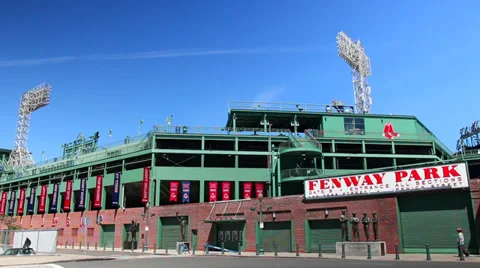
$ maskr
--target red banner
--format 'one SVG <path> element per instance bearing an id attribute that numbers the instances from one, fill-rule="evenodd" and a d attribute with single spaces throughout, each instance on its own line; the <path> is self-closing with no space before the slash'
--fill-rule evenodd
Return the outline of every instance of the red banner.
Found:
<path id="1" fill-rule="evenodd" d="M 245 182 L 243 185 L 243 199 L 249 199 L 251 198 L 252 188 L 252 183 L 250 182 Z"/>
<path id="2" fill-rule="evenodd" d="M 142 194 L 142 203 L 146 204 L 149 200 L 149 196 L 150 180 L 150 168 L 145 166 L 143 174 Z"/>
<path id="3" fill-rule="evenodd" d="M 230 200 L 230 182 L 222 182 L 222 200 L 225 201 Z"/>
<path id="4" fill-rule="evenodd" d="M 98 175 L 96 178 L 96 184 L 94 196 L 94 201 L 93 205 L 94 209 L 101 209 L 102 199 L 103 177 L 102 175 Z"/>
<path id="5" fill-rule="evenodd" d="M 40 197 L 38 207 L 38 213 L 45 213 L 46 204 L 47 190 L 48 185 L 43 185 L 41 186 L 41 190 Z"/>
<path id="6" fill-rule="evenodd" d="M 216 202 L 217 200 L 217 195 L 218 183 L 216 182 L 209 182 L 209 202 Z"/>
<path id="7" fill-rule="evenodd" d="M 26 195 L 26 188 L 22 188 L 21 190 L 20 188 L 20 193 L 18 201 L 17 213 L 18 214 L 16 215 L 23 216 L 24 212 L 24 207 Z"/>
<path id="8" fill-rule="evenodd" d="M 255 183 L 256 196 L 257 198 L 260 194 L 264 195 L 264 183 L 260 182 L 261 183 Z"/>
<path id="9" fill-rule="evenodd" d="M 178 202 L 178 190 L 179 182 L 170 182 L 170 193 L 169 202 Z"/>
<path id="10" fill-rule="evenodd" d="M 8 193 L 7 192 L 3 192 L 1 196 L 0 205 L 0 215 L 5 215 L 7 201 L 7 197 Z"/>
<path id="11" fill-rule="evenodd" d="M 73 181 L 71 180 L 67 181 L 66 182 L 66 189 L 63 202 L 63 211 L 66 212 L 70 212 L 71 210 L 72 191 L 73 189 Z"/>

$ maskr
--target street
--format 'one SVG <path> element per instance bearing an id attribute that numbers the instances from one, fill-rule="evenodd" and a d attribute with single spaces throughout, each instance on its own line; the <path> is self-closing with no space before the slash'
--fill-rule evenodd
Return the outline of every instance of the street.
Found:
<path id="1" fill-rule="evenodd" d="M 92 267 L 115 268 L 149 267 L 190 268 L 206 267 L 204 268 L 242 268 L 246 267 L 265 268 L 289 268 L 293 267 L 298 268 L 324 267 L 325 268 L 356 267 L 360 268 L 381 267 L 406 268 L 419 267 L 444 268 L 460 265 L 463 267 L 478 267 L 478 263 L 470 262 L 455 263 L 453 262 L 429 262 L 425 261 L 421 262 L 405 261 L 379 261 L 357 260 L 325 259 L 280 258 L 262 258 L 256 257 L 252 258 L 220 257 L 211 256 L 207 257 L 165 257 L 117 260 L 105 261 L 97 261 L 62 263 L 58 264 L 66 268 L 81 268 Z"/>

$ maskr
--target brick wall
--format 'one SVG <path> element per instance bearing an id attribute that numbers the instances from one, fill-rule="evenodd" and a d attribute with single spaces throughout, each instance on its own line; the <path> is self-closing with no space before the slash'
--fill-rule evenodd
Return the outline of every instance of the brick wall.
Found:
<path id="1" fill-rule="evenodd" d="M 370 213 L 376 211 L 379 217 L 379 240 L 386 241 L 388 253 L 394 253 L 394 245 L 398 243 L 398 224 L 395 197 L 383 197 L 364 199 L 357 198 L 315 202 L 303 202 L 303 195 L 276 198 L 264 198 L 264 206 L 272 206 L 271 211 L 264 213 L 264 222 L 273 221 L 294 220 L 294 241 L 300 245 L 300 251 L 305 252 L 305 220 L 326 220 L 325 209 L 329 210 L 328 219 L 336 218 L 340 216 L 342 209 L 347 209 L 350 217 L 351 212 L 357 212 L 357 216 L 361 217 L 364 211 Z M 103 215 L 103 224 L 115 224 L 115 246 L 120 249 L 122 242 L 123 226 L 135 219 L 140 225 L 140 236 L 139 245 L 145 241 L 141 236 L 145 233 L 146 219 L 140 215 L 145 212 L 143 208 L 108 210 L 64 213 L 44 215 L 44 226 L 40 227 L 42 215 L 23 216 L 22 229 L 63 228 L 63 236 L 58 237 L 58 243 L 63 246 L 67 241 L 69 246 L 73 240 L 78 247 L 80 241 L 85 241 L 85 229 L 80 227 L 82 216 L 86 216 L 92 220 L 92 224 L 87 227 L 94 228 L 94 235 L 87 238 L 92 248 L 96 242 L 100 245 L 101 226 L 95 223 L 97 216 Z M 148 246 L 152 248 L 157 241 L 158 233 L 158 217 L 174 216 L 178 210 L 181 215 L 190 215 L 190 229 L 198 229 L 198 249 L 202 250 L 203 245 L 207 242 L 214 244 L 213 224 L 204 222 L 208 217 L 213 205 L 208 203 L 201 204 L 187 204 L 171 205 L 151 208 L 149 212 L 157 214 L 150 218 Z M 249 210 L 250 207 L 258 207 L 258 199 L 253 199 L 249 201 L 243 201 L 240 211 L 244 213 L 246 221 L 246 251 L 255 251 L 256 246 L 255 231 L 255 226 L 258 219 L 258 212 Z M 217 204 L 211 216 L 221 215 L 225 208 L 225 204 Z M 237 211 L 238 203 L 230 203 L 225 213 L 233 213 Z M 51 223 L 55 215 L 59 219 L 58 223 L 54 228 Z M 79 228 L 78 234 L 75 238 L 72 234 L 72 228 Z M 71 224 L 67 228 L 66 223 L 67 215 L 71 220 Z M 364 240 L 363 228 L 360 228 L 361 239 Z M 373 229 L 371 229 L 371 236 L 373 239 Z M 275 220 L 272 216 L 275 211 Z M 338 235 L 340 241 L 340 231 Z"/>

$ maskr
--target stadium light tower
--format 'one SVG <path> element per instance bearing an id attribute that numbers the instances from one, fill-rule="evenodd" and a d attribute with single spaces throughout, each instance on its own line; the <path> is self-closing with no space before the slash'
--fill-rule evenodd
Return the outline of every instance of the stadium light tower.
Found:
<path id="1" fill-rule="evenodd" d="M 365 53 L 364 49 L 359 41 L 355 42 L 342 31 L 338 33 L 336 38 L 337 42 L 338 55 L 352 68 L 353 82 L 356 111 L 358 113 L 370 113 L 370 108 L 372 103 L 371 92 L 371 88 L 368 84 L 367 77 L 371 75 L 370 59 Z"/>
<path id="2" fill-rule="evenodd" d="M 28 134 L 30 125 L 31 115 L 33 112 L 49 104 L 50 100 L 51 86 L 45 83 L 44 83 L 22 94 L 18 116 L 15 141 L 14 147 L 9 157 L 7 164 L 9 169 L 15 169 L 33 166 L 35 163 L 27 147 Z"/>

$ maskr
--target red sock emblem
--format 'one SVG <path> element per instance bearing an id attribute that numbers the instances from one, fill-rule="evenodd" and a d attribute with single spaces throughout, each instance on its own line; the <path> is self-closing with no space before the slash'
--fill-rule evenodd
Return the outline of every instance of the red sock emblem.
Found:
<path id="1" fill-rule="evenodd" d="M 383 134 L 383 136 L 387 138 L 388 139 L 393 139 L 400 136 L 400 134 L 394 131 L 393 126 L 390 122 L 387 122 L 384 127 Z"/>

